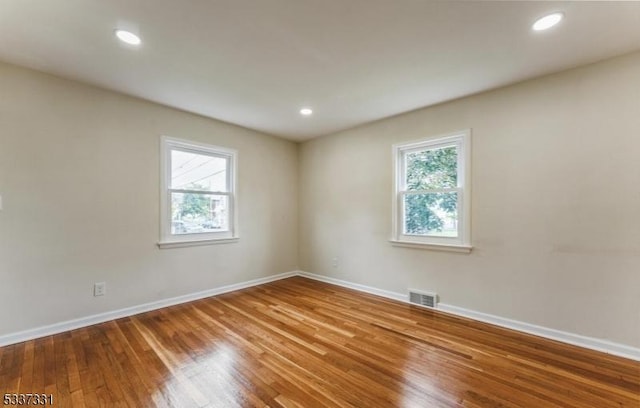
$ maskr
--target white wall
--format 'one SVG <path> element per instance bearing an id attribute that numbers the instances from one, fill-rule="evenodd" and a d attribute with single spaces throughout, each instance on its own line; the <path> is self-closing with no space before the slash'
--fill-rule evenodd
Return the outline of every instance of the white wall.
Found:
<path id="1" fill-rule="evenodd" d="M 0 335 L 235 283 L 297 269 L 297 146 L 291 142 L 100 89 L 9 65 L 0 64 L 0 191 L 4 208 L 0 213 Z M 231 244 L 161 250 L 155 245 L 159 239 L 159 141 L 161 134 L 233 148 L 239 151 L 238 187 L 239 191 L 240 242 Z M 107 281 L 107 296 L 96 298 L 92 296 L 93 282 Z"/>
<path id="2" fill-rule="evenodd" d="M 385 120 L 304 143 L 300 150 L 300 265 L 302 270 L 405 294 L 408 287 L 437 291 L 443 303 L 570 332 L 639 347 L 640 342 L 640 52 L 470 97 Z M 389 244 L 391 229 L 392 176 L 391 144 L 459 130 L 473 128 L 472 174 L 472 254 L 462 254 L 394 247 Z M 338 268 L 331 267 L 331 259 L 339 256 Z"/>

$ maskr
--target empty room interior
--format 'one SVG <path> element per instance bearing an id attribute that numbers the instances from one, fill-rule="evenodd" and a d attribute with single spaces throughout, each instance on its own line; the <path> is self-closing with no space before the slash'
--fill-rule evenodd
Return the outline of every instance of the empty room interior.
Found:
<path id="1" fill-rule="evenodd" d="M 0 0 L 0 396 L 3 406 L 126 407 L 640 407 L 640 2 L 345 0 L 187 0 Z"/>

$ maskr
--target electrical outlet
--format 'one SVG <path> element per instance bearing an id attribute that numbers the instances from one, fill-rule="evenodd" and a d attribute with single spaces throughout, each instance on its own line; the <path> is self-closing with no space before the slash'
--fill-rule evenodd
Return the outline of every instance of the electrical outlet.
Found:
<path id="1" fill-rule="evenodd" d="M 337 268 L 339 264 L 339 259 L 338 257 L 334 257 L 332 260 L 331 264 L 333 268 Z"/>
<path id="2" fill-rule="evenodd" d="M 95 297 L 100 296 L 104 296 L 106 293 L 106 283 L 104 282 L 99 282 L 94 284 L 94 295 Z"/>

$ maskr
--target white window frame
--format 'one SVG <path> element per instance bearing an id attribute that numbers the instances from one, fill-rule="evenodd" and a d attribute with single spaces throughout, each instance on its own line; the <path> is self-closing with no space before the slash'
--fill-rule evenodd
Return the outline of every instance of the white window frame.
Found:
<path id="1" fill-rule="evenodd" d="M 394 169 L 394 188 L 392 204 L 392 236 L 390 240 L 393 245 L 429 249 L 443 250 L 468 253 L 472 250 L 471 241 L 471 128 L 451 133 L 425 138 L 420 140 L 396 144 L 392 146 Z M 406 186 L 406 157 L 407 153 L 429 149 L 448 147 L 455 146 L 457 150 L 457 187 L 448 189 L 428 190 L 419 192 L 445 192 L 452 191 L 458 193 L 458 237 L 442 237 L 408 234 L 404 234 L 404 197 L 407 193 Z"/>
<path id="2" fill-rule="evenodd" d="M 238 154 L 236 150 L 192 141 L 162 136 L 160 151 L 161 172 L 160 193 L 160 240 L 158 244 L 159 248 L 167 248 L 235 242 L 239 239 L 238 232 L 238 219 L 236 185 L 237 163 Z M 200 194 L 224 195 L 228 197 L 229 207 L 228 231 L 185 234 L 171 234 L 171 192 L 178 192 L 189 193 L 191 190 L 171 189 L 171 152 L 175 150 L 210 156 L 227 158 L 227 179 L 228 191 L 220 192 L 213 192 L 193 191 Z"/>

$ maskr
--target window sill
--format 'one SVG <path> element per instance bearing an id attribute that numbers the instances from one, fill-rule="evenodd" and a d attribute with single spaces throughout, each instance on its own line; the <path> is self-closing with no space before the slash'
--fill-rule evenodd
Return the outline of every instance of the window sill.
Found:
<path id="1" fill-rule="evenodd" d="M 389 241 L 393 246 L 410 248 L 419 249 L 431 250 L 452 252 L 465 253 L 471 253 L 473 247 L 469 245 L 463 245 L 441 244 L 426 243 L 406 241 L 390 240 Z"/>
<path id="2" fill-rule="evenodd" d="M 170 241 L 158 242 L 157 244 L 160 249 L 166 249 L 186 247 L 207 245 L 222 244 L 234 243 L 239 241 L 239 238 L 235 237 L 236 238 L 210 239 L 203 240 L 181 241 Z"/>

